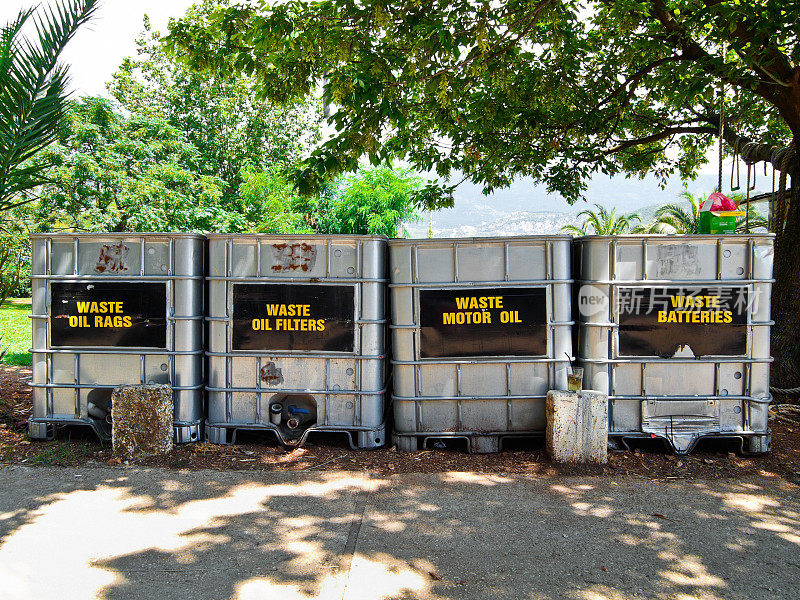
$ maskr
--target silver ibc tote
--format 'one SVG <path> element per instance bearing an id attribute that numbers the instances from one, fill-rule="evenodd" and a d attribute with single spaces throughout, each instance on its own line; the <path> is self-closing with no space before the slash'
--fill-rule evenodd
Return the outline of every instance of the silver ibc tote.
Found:
<path id="1" fill-rule="evenodd" d="M 203 235 L 163 233 L 101 233 L 93 234 L 32 234 L 33 370 L 33 415 L 29 422 L 29 436 L 36 439 L 52 439 L 57 425 L 88 425 L 102 438 L 110 437 L 110 394 L 117 385 L 168 384 L 173 388 L 175 441 L 181 444 L 201 439 L 203 414 L 203 281 L 205 266 Z"/>
<path id="2" fill-rule="evenodd" d="M 260 430 L 273 433 L 285 445 L 300 445 L 314 432 L 337 432 L 346 434 L 352 447 L 373 448 L 385 444 L 385 330 L 386 238 L 374 236 L 209 235 L 209 363 L 207 436 L 212 443 L 235 443 L 236 430 Z"/>
<path id="3" fill-rule="evenodd" d="M 774 235 L 762 235 L 624 236 L 590 236 L 575 239 L 576 271 L 580 273 L 578 304 L 580 340 L 577 355 L 584 369 L 584 387 L 609 393 L 610 438 L 624 445 L 626 438 L 657 437 L 667 440 L 679 454 L 691 451 L 699 439 L 706 436 L 740 438 L 743 452 L 758 453 L 769 451 L 771 432 L 768 426 L 770 351 L 770 306 Z"/>
<path id="4" fill-rule="evenodd" d="M 569 235 L 526 237 L 410 240 L 390 240 L 390 250 L 393 364 L 394 443 L 402 450 L 414 450 L 432 438 L 465 438 L 471 452 L 497 452 L 506 438 L 544 436 L 546 425 L 545 403 L 548 389 L 566 389 L 568 368 L 572 353 L 572 288 Z"/>

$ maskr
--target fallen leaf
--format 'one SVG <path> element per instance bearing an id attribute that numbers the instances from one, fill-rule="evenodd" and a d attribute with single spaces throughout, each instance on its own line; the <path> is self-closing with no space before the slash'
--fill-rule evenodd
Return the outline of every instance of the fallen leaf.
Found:
<path id="1" fill-rule="evenodd" d="M 605 566 L 601 566 L 601 570 L 604 572 L 607 572 L 607 568 Z"/>
<path id="2" fill-rule="evenodd" d="M 658 513 L 653 513 L 652 516 L 658 518 L 665 520 L 670 520 L 662 514 Z"/>
<path id="3" fill-rule="evenodd" d="M 108 466 L 113 466 L 122 464 L 122 460 L 116 457 L 113 457 L 107 461 Z"/>

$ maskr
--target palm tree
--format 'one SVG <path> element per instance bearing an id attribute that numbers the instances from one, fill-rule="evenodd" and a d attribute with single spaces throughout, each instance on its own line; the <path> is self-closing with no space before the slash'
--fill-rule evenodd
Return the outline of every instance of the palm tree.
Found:
<path id="1" fill-rule="evenodd" d="M 596 210 L 589 209 L 579 212 L 577 217 L 586 216 L 581 226 L 569 225 L 562 227 L 563 231 L 581 236 L 590 235 L 590 227 L 593 235 L 621 235 L 627 233 L 637 233 L 642 231 L 641 225 L 633 225 L 641 219 L 638 213 L 623 214 L 618 215 L 615 208 L 609 212 L 604 206 L 595 203 Z"/>
<path id="2" fill-rule="evenodd" d="M 685 190 L 680 196 L 688 202 L 688 206 L 682 203 L 672 203 L 663 205 L 656 210 L 655 221 L 647 227 L 648 233 L 662 233 L 695 234 L 699 233 L 699 220 L 700 210 L 708 196 L 697 197 Z M 768 218 L 748 205 L 747 210 L 748 215 L 737 218 L 736 223 L 736 233 L 742 233 L 746 232 L 748 220 L 750 230 L 761 227 L 768 229 Z M 744 200 L 740 195 L 731 193 L 730 198 L 739 204 Z"/>
<path id="3" fill-rule="evenodd" d="M 749 206 L 747 208 L 748 216 L 738 217 L 736 221 L 736 233 L 747 233 L 753 229 L 762 228 L 769 231 L 770 224 L 768 217 Z"/>
<path id="4" fill-rule="evenodd" d="M 699 198 L 684 190 L 680 196 L 689 203 L 688 207 L 681 203 L 671 203 L 663 205 L 656 210 L 655 220 L 650 226 L 651 232 L 667 233 L 693 234 L 699 232 L 699 213 L 706 196 Z"/>
<path id="5" fill-rule="evenodd" d="M 45 182 L 43 174 L 48 165 L 35 163 L 29 160 L 54 140 L 68 101 L 68 67 L 59 63 L 59 57 L 80 26 L 92 18 L 100 0 L 55 0 L 50 6 L 20 11 L 15 19 L 0 29 L 0 218 L 7 210 L 31 200 L 30 191 Z M 30 23 L 35 29 L 34 39 L 22 35 L 23 27 Z"/>

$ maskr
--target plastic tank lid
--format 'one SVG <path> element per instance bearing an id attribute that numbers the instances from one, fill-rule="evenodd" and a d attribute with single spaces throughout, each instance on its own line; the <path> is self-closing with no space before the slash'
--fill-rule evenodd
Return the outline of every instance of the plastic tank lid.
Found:
<path id="1" fill-rule="evenodd" d="M 53 239 L 57 238 L 68 239 L 80 238 L 87 239 L 93 238 L 114 239 L 156 238 L 178 238 L 205 239 L 206 235 L 197 233 L 177 232 L 85 232 L 66 233 L 60 232 L 58 233 L 34 233 L 30 234 L 30 239 Z"/>
<path id="2" fill-rule="evenodd" d="M 390 239 L 390 245 L 419 244 L 437 244 L 460 243 L 476 243 L 519 242 L 566 241 L 571 241 L 574 237 L 567 234 L 552 234 L 550 235 L 520 236 L 484 236 L 452 238 L 451 237 L 431 238 L 417 238 L 413 239 L 401 238 L 394 238 Z"/>
<path id="3" fill-rule="evenodd" d="M 275 234 L 253 233 L 223 234 L 217 233 L 210 233 L 205 236 L 212 240 L 234 240 L 238 239 L 249 240 L 256 239 L 281 241 L 286 240 L 297 240 L 301 241 L 318 240 L 329 240 L 352 241 L 365 240 L 384 241 L 388 241 L 389 237 L 378 235 L 359 235 L 337 234 Z"/>
<path id="4" fill-rule="evenodd" d="M 688 240 L 695 239 L 700 240 L 723 239 L 738 239 L 742 240 L 751 239 L 770 239 L 775 238 L 775 233 L 751 233 L 749 234 L 634 234 L 612 235 L 596 235 L 578 236 L 574 238 L 577 241 L 588 240 L 623 240 L 628 241 L 659 240 Z"/>

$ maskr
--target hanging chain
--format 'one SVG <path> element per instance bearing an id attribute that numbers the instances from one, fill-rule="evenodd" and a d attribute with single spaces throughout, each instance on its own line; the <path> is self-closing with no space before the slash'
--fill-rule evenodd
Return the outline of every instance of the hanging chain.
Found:
<path id="1" fill-rule="evenodd" d="M 776 184 L 775 180 L 776 168 L 775 163 L 777 159 L 776 154 L 778 150 L 773 147 L 770 154 L 770 159 L 769 161 L 772 166 L 772 190 L 769 204 L 768 225 L 768 231 L 772 232 L 776 231 L 775 223 L 776 223 L 775 213 L 777 200 L 776 195 Z"/>
<path id="2" fill-rule="evenodd" d="M 795 154 L 795 142 L 793 139 L 787 148 L 781 150 L 781 158 L 779 182 L 779 187 L 776 201 L 775 220 L 775 227 L 774 232 L 776 235 L 775 247 L 781 246 L 782 242 L 787 210 L 787 190 L 786 188 L 789 166 Z M 790 187 L 790 196 L 791 194 L 791 185 Z"/>
<path id="3" fill-rule="evenodd" d="M 750 194 L 751 190 L 750 183 L 750 178 L 751 166 L 754 172 L 753 189 L 755 188 L 755 168 L 751 163 L 747 163 L 747 183 L 746 187 L 745 216 L 745 231 L 748 235 L 750 232 L 750 226 L 749 221 L 751 208 L 750 205 Z"/>

